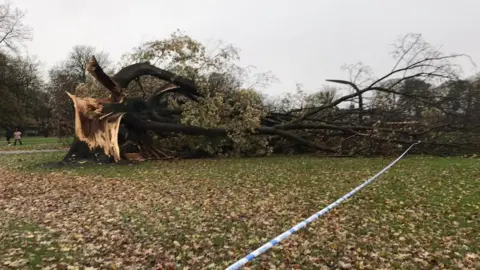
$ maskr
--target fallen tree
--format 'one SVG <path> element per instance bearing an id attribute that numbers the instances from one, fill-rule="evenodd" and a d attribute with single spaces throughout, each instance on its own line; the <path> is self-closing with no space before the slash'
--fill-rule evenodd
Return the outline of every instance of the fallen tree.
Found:
<path id="1" fill-rule="evenodd" d="M 73 102 L 75 110 L 75 140 L 64 160 L 69 161 L 79 158 L 83 159 L 95 157 L 99 160 L 116 162 L 125 157 L 124 145 L 135 145 L 142 158 L 172 158 L 154 146 L 153 139 L 148 131 L 163 135 L 170 133 L 180 133 L 190 135 L 200 135 L 212 137 L 228 137 L 228 130 L 224 128 L 206 128 L 182 124 L 176 116 L 180 115 L 181 111 L 172 110 L 166 107 L 166 103 L 160 102 L 165 94 L 174 92 L 196 102 L 201 96 L 197 88 L 193 82 L 161 69 L 147 63 L 134 64 L 123 69 L 111 78 L 105 74 L 96 61 L 93 56 L 87 67 L 87 71 L 110 92 L 110 97 L 102 99 L 86 98 L 80 98 L 68 93 Z M 124 90 L 130 82 L 143 75 L 151 75 L 175 85 L 164 89 L 159 89 L 155 95 L 146 100 L 125 98 Z M 276 135 L 290 139 L 322 151 L 335 152 L 335 150 L 315 144 L 282 129 L 266 126 L 259 126 L 251 134 Z"/>
<path id="2" fill-rule="evenodd" d="M 137 63 L 127 66 L 111 77 L 106 74 L 93 56 L 85 70 L 110 93 L 108 98 L 79 97 L 69 93 L 75 109 L 75 140 L 65 158 L 65 162 L 86 159 L 109 162 L 132 159 L 158 159 L 206 156 L 229 152 L 239 144 L 243 144 L 240 154 L 251 155 L 248 145 L 252 142 L 267 150 L 255 153 L 297 153 L 314 152 L 332 156 L 342 156 L 392 154 L 420 139 L 423 143 L 415 149 L 419 153 L 443 155 L 448 154 L 470 154 L 478 152 L 480 144 L 477 138 L 479 120 L 460 110 L 453 110 L 448 95 L 452 88 L 447 86 L 453 81 L 458 81 L 454 68 L 448 61 L 461 55 L 443 55 L 420 42 L 418 36 L 407 36 L 398 48 L 397 62 L 392 71 L 383 76 L 357 82 L 366 69 L 358 68 L 350 80 L 327 80 L 332 83 L 348 86 L 354 90 L 337 98 L 320 93 L 307 106 L 284 108 L 266 105 L 255 92 L 247 89 L 235 89 L 222 96 L 222 89 L 212 92 L 210 84 L 199 86 L 193 81 L 145 62 Z M 149 96 L 130 98 L 126 93 L 132 81 L 138 82 L 141 76 L 150 76 L 165 82 Z M 214 149 L 207 150 L 197 147 L 194 140 L 188 145 L 185 138 L 199 137 L 216 143 Z M 212 102 L 228 103 L 228 111 Z M 220 114 L 226 119 L 206 123 L 205 120 L 220 118 Z M 346 102 L 353 104 L 347 109 L 340 106 Z M 468 106 L 480 106 L 480 99 Z M 237 123 L 249 122 L 245 127 L 238 127 Z M 256 137 L 263 138 L 258 140 L 247 140 Z"/>

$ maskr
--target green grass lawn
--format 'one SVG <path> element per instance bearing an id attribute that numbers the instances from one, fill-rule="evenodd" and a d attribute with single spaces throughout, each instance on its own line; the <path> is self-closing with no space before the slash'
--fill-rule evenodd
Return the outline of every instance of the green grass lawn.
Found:
<path id="1" fill-rule="evenodd" d="M 0 143 L 0 151 L 19 150 L 23 150 L 46 149 L 58 149 L 68 147 L 68 144 L 74 139 L 62 139 L 61 141 L 56 137 L 47 137 L 47 138 L 38 136 L 40 137 L 23 137 L 21 146 L 18 142 L 16 146 L 13 145 L 14 140 L 11 138 L 11 144 L 12 145 L 8 146 L 5 137 Z"/>
<path id="2" fill-rule="evenodd" d="M 0 229 L 0 262 L 6 265 L 24 265 L 30 268 L 90 266 L 105 269 L 123 269 L 128 266 L 146 269 L 222 269 L 321 209 L 364 181 L 386 166 L 392 160 L 379 158 L 363 159 L 332 159 L 308 157 L 282 157 L 231 159 L 185 160 L 149 162 L 133 165 L 102 165 L 56 169 L 44 169 L 40 164 L 60 160 L 63 153 L 0 156 Z M 244 269 L 453 269 L 480 269 L 480 164 L 478 159 L 415 157 L 408 157 L 353 197 L 247 265 Z"/>

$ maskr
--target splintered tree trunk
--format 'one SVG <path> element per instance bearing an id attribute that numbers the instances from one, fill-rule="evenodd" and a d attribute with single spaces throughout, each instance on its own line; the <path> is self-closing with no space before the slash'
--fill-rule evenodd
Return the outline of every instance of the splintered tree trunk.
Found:
<path id="1" fill-rule="evenodd" d="M 78 98 L 74 95 L 67 93 L 72 100 L 75 112 L 75 139 L 64 161 L 71 161 L 81 159 L 94 159 L 98 161 L 106 162 L 110 161 L 117 162 L 120 160 L 120 151 L 118 143 L 118 132 L 123 113 L 113 113 L 105 114 L 101 112 L 104 103 L 112 102 L 111 99 Z"/>
<path id="2" fill-rule="evenodd" d="M 172 73 L 155 67 L 147 63 L 139 63 L 128 66 L 121 70 L 111 78 L 101 68 L 93 56 L 87 65 L 86 70 L 111 93 L 110 97 L 105 99 L 81 98 L 66 92 L 74 104 L 75 118 L 75 139 L 68 153 L 64 158 L 63 162 L 72 162 L 76 160 L 91 159 L 102 162 L 117 162 L 122 159 L 142 159 L 146 157 L 160 158 L 168 156 L 161 151 L 155 148 L 151 137 L 146 132 L 146 128 L 137 125 L 141 122 L 135 117 L 133 113 L 127 117 L 123 117 L 128 111 L 124 94 L 124 90 L 132 80 L 144 75 L 150 75 L 169 82 L 177 86 L 166 89 L 160 89 L 159 93 L 149 100 L 144 100 L 143 104 L 153 104 L 166 93 L 177 91 L 194 100 L 198 95 L 197 89 L 194 83 L 189 80 L 179 77 Z M 121 143 L 119 145 L 119 131 L 122 120 L 128 130 L 122 133 Z M 137 153 L 130 153 L 128 146 L 125 146 L 127 141 L 136 145 Z"/>

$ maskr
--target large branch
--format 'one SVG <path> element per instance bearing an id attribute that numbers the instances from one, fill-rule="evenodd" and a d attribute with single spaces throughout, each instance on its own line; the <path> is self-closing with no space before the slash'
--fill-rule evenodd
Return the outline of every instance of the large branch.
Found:
<path id="1" fill-rule="evenodd" d="M 431 61 L 437 61 L 456 58 L 460 56 L 464 56 L 461 54 L 455 54 L 453 55 L 442 56 L 436 57 L 430 57 L 419 60 L 418 61 L 403 68 L 396 69 L 372 82 L 366 89 L 373 87 L 380 82 L 399 72 L 403 72 L 417 68 L 426 67 L 435 67 L 434 65 L 426 64 L 422 64 Z"/>
<path id="2" fill-rule="evenodd" d="M 363 97 L 361 91 L 357 86 L 357 85 L 351 82 L 339 80 L 328 80 L 326 81 L 333 82 L 343 84 L 347 84 L 351 86 L 358 94 L 359 106 L 359 110 L 360 110 L 358 114 L 359 123 L 362 124 L 363 124 Z"/>
<path id="3" fill-rule="evenodd" d="M 199 94 L 196 86 L 193 81 L 190 80 L 177 75 L 173 73 L 159 68 L 154 66 L 147 62 L 139 63 L 128 66 L 122 69 L 111 78 L 121 87 L 126 88 L 130 82 L 136 78 L 147 75 L 153 76 L 158 78 L 172 83 L 194 94 Z"/>
<path id="4" fill-rule="evenodd" d="M 350 126 L 342 126 L 330 124 L 320 124 L 298 123 L 288 123 L 286 124 L 274 126 L 276 130 L 317 130 L 321 129 L 326 130 L 336 130 L 341 131 L 347 133 L 351 133 L 355 134 L 359 131 L 370 131 L 375 130 L 380 132 L 404 134 L 404 135 L 415 136 L 424 135 L 430 132 L 437 131 L 443 131 L 444 129 L 448 130 L 448 128 L 454 128 L 459 131 L 461 129 L 448 124 L 444 124 L 430 127 L 417 131 L 413 131 L 398 129 L 377 127 L 371 126 L 358 126 L 354 125 Z"/>
<path id="5" fill-rule="evenodd" d="M 263 134 L 274 135 L 278 135 L 286 138 L 292 140 L 296 141 L 304 145 L 312 148 L 315 149 L 327 152 L 335 153 L 338 150 L 324 146 L 319 145 L 312 142 L 297 135 L 290 133 L 286 131 L 270 127 L 261 127 L 257 129 L 257 133 Z"/>
<path id="6" fill-rule="evenodd" d="M 151 106 L 155 106 L 161 99 L 165 94 L 170 93 L 178 93 L 183 95 L 194 101 L 198 101 L 198 96 L 189 92 L 181 87 L 173 86 L 175 87 L 169 87 L 164 89 L 163 87 L 157 90 L 156 93 L 146 100 L 150 107 Z"/>
<path id="7" fill-rule="evenodd" d="M 112 93 L 112 98 L 115 102 L 119 102 L 123 96 L 123 92 L 120 86 L 115 83 L 103 70 L 99 65 L 95 57 L 96 56 L 92 56 L 90 61 L 87 63 L 86 70 L 100 83 Z"/>
<path id="8" fill-rule="evenodd" d="M 223 136 L 227 136 L 228 134 L 226 130 L 222 128 L 206 128 L 181 124 L 177 124 L 160 122 L 148 121 L 137 119 L 133 120 L 135 121 L 130 121 L 133 126 L 140 129 L 150 130 L 155 132 L 159 132 L 168 133 L 168 132 L 175 133 L 181 133 L 189 135 L 202 135 L 214 137 Z"/>
<path id="9" fill-rule="evenodd" d="M 437 77 L 446 78 L 446 76 L 439 74 L 432 73 L 418 72 L 418 73 L 400 78 L 398 81 L 391 85 L 387 88 L 374 87 L 372 83 L 369 87 L 368 87 L 354 93 L 341 97 L 334 101 L 328 104 L 319 107 L 314 110 L 303 115 L 295 120 L 294 122 L 297 122 L 305 120 L 309 117 L 323 110 L 331 108 L 338 105 L 343 102 L 351 99 L 361 95 L 366 92 L 376 90 L 383 91 L 380 89 L 387 89 L 391 90 L 393 88 L 397 85 L 406 80 L 418 77 Z M 326 80 L 332 82 L 350 85 L 351 87 L 355 86 L 356 89 L 360 89 L 356 85 L 351 82 L 342 80 Z M 404 95 L 403 93 L 395 92 L 399 95 Z M 387 78 L 392 74 L 382 77 L 383 78 Z"/>
<path id="10" fill-rule="evenodd" d="M 446 110 L 446 109 L 441 107 L 441 104 L 434 102 L 428 101 L 434 97 L 426 97 L 413 94 L 397 92 L 398 91 L 391 90 L 391 86 L 390 88 L 374 87 L 372 87 L 371 90 L 374 90 L 386 93 L 400 95 L 407 97 L 433 107 L 438 109 L 444 113 L 449 115 L 458 117 L 461 116 L 460 114 Z"/>
<path id="11" fill-rule="evenodd" d="M 181 133 L 191 135 L 201 135 L 213 137 L 228 136 L 228 131 L 223 128 L 206 128 L 181 124 L 176 124 L 159 122 L 147 121 L 136 119 L 131 123 L 138 128 L 151 130 L 155 132 L 164 132 Z M 265 127 L 263 126 L 256 129 L 257 134 L 272 135 L 278 135 L 286 138 L 292 140 L 296 141 L 309 147 L 319 150 L 327 152 L 336 152 L 336 149 L 318 145 L 297 135 L 288 132 L 283 130 L 277 129 L 270 127 Z"/>

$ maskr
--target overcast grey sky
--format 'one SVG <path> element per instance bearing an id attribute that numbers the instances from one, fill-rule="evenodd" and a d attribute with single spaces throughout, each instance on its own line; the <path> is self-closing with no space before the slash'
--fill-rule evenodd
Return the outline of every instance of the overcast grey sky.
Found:
<path id="1" fill-rule="evenodd" d="M 404 0 L 400 1 L 370 0 L 210 0 L 137 0 L 133 1 L 115 0 L 9 0 L 12 4 L 27 11 L 26 23 L 34 28 L 34 40 L 28 44 L 29 52 L 35 55 L 49 67 L 65 58 L 72 47 L 77 44 L 88 44 L 108 52 L 115 62 L 123 54 L 146 40 L 165 38 L 178 28 L 195 39 L 204 42 L 220 39 L 241 48 L 242 65 L 255 65 L 259 71 L 271 71 L 280 79 L 279 83 L 266 90 L 270 95 L 295 90 L 295 83 L 301 83 L 310 91 L 318 90 L 327 78 L 348 78 L 339 68 L 346 63 L 351 64 L 360 61 L 371 66 L 376 75 L 391 69 L 390 45 L 398 36 L 411 32 L 419 32 L 432 44 L 441 45 L 444 52 L 469 54 L 476 61 L 480 61 L 480 28 L 480 0 Z M 468 67 L 467 72 L 473 71 Z"/>

